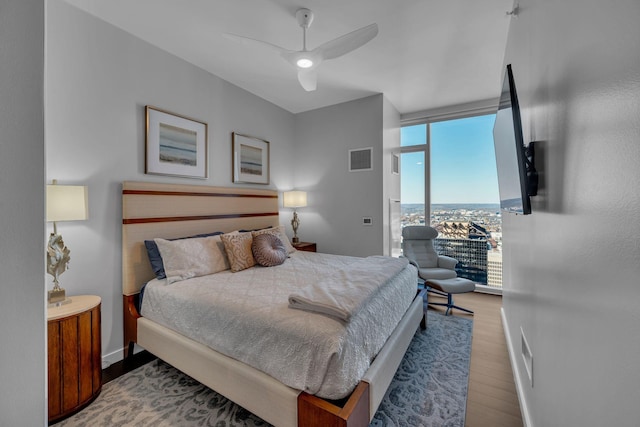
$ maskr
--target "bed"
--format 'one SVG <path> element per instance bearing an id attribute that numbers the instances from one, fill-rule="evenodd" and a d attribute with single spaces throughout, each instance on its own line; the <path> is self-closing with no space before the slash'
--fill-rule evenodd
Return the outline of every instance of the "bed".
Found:
<path id="1" fill-rule="evenodd" d="M 122 190 L 123 212 L 123 289 L 125 357 L 131 356 L 135 343 L 275 426 L 364 426 L 369 424 L 419 324 L 426 328 L 421 294 L 407 301 L 408 308 L 398 315 L 392 326 L 380 326 L 389 329 L 389 338 L 384 337 L 377 347 L 373 338 L 364 340 L 376 351 L 364 370 L 360 367 L 348 373 L 336 360 L 337 377 L 349 377 L 350 383 L 332 388 L 333 384 L 322 376 L 302 385 L 290 381 L 282 367 L 276 374 L 263 366 L 255 367 L 255 356 L 229 356 L 226 349 L 212 350 L 210 344 L 197 337 L 188 337 L 188 330 L 181 330 L 179 326 L 167 324 L 175 314 L 157 317 L 153 309 L 144 309 L 148 316 L 142 317 L 138 311 L 138 300 L 141 287 L 156 277 L 150 266 L 144 240 L 156 238 L 170 239 L 218 231 L 227 233 L 239 229 L 253 230 L 279 226 L 277 191 L 266 190 L 133 182 L 124 182 Z M 281 295 L 274 295 L 259 283 L 292 276 L 307 280 L 315 274 L 299 274 L 311 265 L 334 262 L 359 265 L 361 259 L 299 252 L 294 254 L 280 267 L 256 267 L 235 273 L 226 271 L 212 275 L 224 282 L 205 286 L 199 277 L 178 282 L 181 287 L 207 293 L 205 298 L 227 297 L 226 280 L 250 297 L 241 300 L 245 311 L 258 317 L 266 306 L 260 302 L 267 297 L 284 299 L 292 290 L 282 285 Z M 323 330 L 339 322 L 324 315 L 280 307 L 296 323 L 306 322 Z M 291 377 L 297 378 L 294 365 L 301 365 L 298 369 L 312 373 L 317 360 L 306 366 L 297 357 L 302 347 L 297 347 L 287 361 L 291 368 Z M 348 335 L 350 326 L 371 315 L 363 308 L 343 328 Z M 146 289 L 145 304 L 154 299 L 163 300 L 168 295 Z M 401 269 L 398 280 L 414 280 L 412 266 Z M 405 289 L 403 297 L 398 297 L 387 287 L 381 300 L 407 299 Z M 166 287 L 156 284 L 159 292 L 175 289 L 173 285 Z M 222 318 L 210 318 L 209 323 L 220 323 Z M 270 348 L 266 346 L 259 351 L 269 354 Z M 254 289 L 261 297 L 250 296 Z M 222 344 L 233 338 L 222 338 Z M 204 293 L 197 300 L 205 300 Z M 182 312 L 192 312 L 190 307 Z M 168 307 L 176 307 L 172 301 Z M 229 347 L 243 347 L 235 344 Z"/>

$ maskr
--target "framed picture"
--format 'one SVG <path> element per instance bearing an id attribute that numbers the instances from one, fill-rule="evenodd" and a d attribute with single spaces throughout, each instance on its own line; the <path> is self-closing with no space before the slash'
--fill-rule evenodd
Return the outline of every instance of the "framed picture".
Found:
<path id="1" fill-rule="evenodd" d="M 233 155 L 233 183 L 245 183 L 266 184 L 270 184 L 269 165 L 269 142 L 253 137 L 234 132 L 232 133 Z"/>
<path id="2" fill-rule="evenodd" d="M 208 145 L 208 127 L 206 123 L 201 122 L 146 105 L 146 154 L 145 173 L 204 179 L 208 177 L 208 157 L 207 153 Z"/>

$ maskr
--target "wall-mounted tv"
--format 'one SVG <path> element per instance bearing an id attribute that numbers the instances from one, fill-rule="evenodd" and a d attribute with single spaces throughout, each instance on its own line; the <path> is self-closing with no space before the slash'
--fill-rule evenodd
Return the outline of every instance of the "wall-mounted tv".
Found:
<path id="1" fill-rule="evenodd" d="M 537 175 L 534 165 L 534 145 L 532 141 L 526 148 L 524 144 L 519 104 L 511 65 L 509 64 L 506 68 L 500 100 L 493 131 L 497 168 L 501 211 L 525 215 L 531 213 L 530 196 L 537 195 Z"/>

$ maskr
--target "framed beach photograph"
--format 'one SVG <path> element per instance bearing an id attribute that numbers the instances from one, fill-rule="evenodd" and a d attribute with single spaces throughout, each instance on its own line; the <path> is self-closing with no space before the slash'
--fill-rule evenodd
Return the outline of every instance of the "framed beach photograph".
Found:
<path id="1" fill-rule="evenodd" d="M 205 179 L 208 175 L 207 156 L 208 136 L 208 127 L 206 123 L 155 108 L 150 106 L 146 106 L 146 153 L 145 174 L 151 174 L 177 176 L 190 178 Z"/>
<path id="2" fill-rule="evenodd" d="M 269 142 L 261 139 L 233 132 L 232 134 L 233 154 L 233 183 L 240 183 L 269 184 L 270 180 L 269 171 Z"/>

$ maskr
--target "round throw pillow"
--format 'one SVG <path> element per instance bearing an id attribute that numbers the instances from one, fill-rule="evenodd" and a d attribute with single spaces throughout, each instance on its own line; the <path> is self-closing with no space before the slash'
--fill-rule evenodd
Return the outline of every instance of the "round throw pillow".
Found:
<path id="1" fill-rule="evenodd" d="M 253 237 L 252 248 L 253 255 L 257 263 L 263 266 L 267 266 L 268 267 L 282 264 L 288 256 L 287 251 L 282 241 L 276 235 L 265 233 Z"/>

